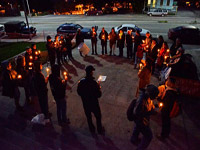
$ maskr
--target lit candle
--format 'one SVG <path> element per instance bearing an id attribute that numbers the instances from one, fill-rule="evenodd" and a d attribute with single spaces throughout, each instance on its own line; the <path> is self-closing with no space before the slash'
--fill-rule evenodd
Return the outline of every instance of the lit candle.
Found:
<path id="1" fill-rule="evenodd" d="M 40 54 L 41 52 L 39 49 L 38 53 Z"/>
<path id="2" fill-rule="evenodd" d="M 159 103 L 159 107 L 163 107 L 163 103 Z"/>
<path id="3" fill-rule="evenodd" d="M 31 62 L 29 62 L 29 66 L 32 66 L 34 64 Z"/>
<path id="4" fill-rule="evenodd" d="M 110 40 L 110 35 L 108 35 L 108 39 Z"/>
<path id="5" fill-rule="evenodd" d="M 62 44 L 62 41 L 60 41 L 60 44 Z"/>
<path id="6" fill-rule="evenodd" d="M 132 34 L 132 39 L 134 39 L 134 36 Z"/>
<path id="7" fill-rule="evenodd" d="M 103 34 L 102 39 L 105 40 L 105 36 Z"/>
<path id="8" fill-rule="evenodd" d="M 142 69 L 142 65 L 143 66 L 141 62 L 140 64 L 140 69 Z"/>
<path id="9" fill-rule="evenodd" d="M 47 66 L 46 68 L 46 72 L 48 73 L 49 72 L 49 68 Z"/>
<path id="10" fill-rule="evenodd" d="M 67 76 L 67 72 L 63 72 L 63 75 L 66 76 Z"/>
<path id="11" fill-rule="evenodd" d="M 30 58 L 31 61 L 33 58 L 33 56 L 28 57 Z"/>
<path id="12" fill-rule="evenodd" d="M 166 60 L 168 56 L 165 56 L 165 60 Z"/>
<path id="13" fill-rule="evenodd" d="M 18 79 L 22 79 L 22 75 L 19 74 L 17 77 Z"/>
<path id="14" fill-rule="evenodd" d="M 38 55 L 38 52 L 36 50 L 35 55 Z"/>
<path id="15" fill-rule="evenodd" d="M 171 52 L 169 51 L 171 50 L 167 49 L 167 53 Z"/>
<path id="16" fill-rule="evenodd" d="M 142 40 L 143 43 L 145 43 L 145 40 Z"/>
<path id="17" fill-rule="evenodd" d="M 160 51 L 160 49 L 158 49 L 158 54 Z"/>

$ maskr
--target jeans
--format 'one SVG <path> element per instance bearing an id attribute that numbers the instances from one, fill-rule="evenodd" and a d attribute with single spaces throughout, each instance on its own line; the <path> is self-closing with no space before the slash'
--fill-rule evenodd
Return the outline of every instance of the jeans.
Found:
<path id="1" fill-rule="evenodd" d="M 63 99 L 56 99 L 57 109 L 57 116 L 58 122 L 62 123 L 60 122 L 66 122 L 67 119 L 66 114 L 66 110 L 67 106 L 66 108 L 66 102 L 65 98 L 61 98 Z"/>
<path id="2" fill-rule="evenodd" d="M 116 44 L 112 44 L 111 46 L 110 44 L 110 55 L 112 55 L 112 51 L 114 56 L 115 54 L 115 50 Z"/>
<path id="3" fill-rule="evenodd" d="M 131 141 L 134 142 L 138 140 L 138 137 L 141 132 L 143 135 L 142 139 L 139 145 L 138 146 L 137 150 L 145 150 L 149 145 L 153 137 L 152 131 L 151 130 L 149 126 L 145 126 L 143 123 L 137 122 L 136 121 L 136 126 L 135 126 L 131 137 Z"/>
<path id="4" fill-rule="evenodd" d="M 96 55 L 97 53 L 97 42 L 91 41 L 92 47 L 92 54 L 94 54 L 94 51 Z"/>
<path id="5" fill-rule="evenodd" d="M 93 113 L 96 118 L 97 130 L 99 133 L 102 132 L 102 128 L 101 117 L 101 111 L 99 105 L 97 105 L 92 107 L 84 106 L 84 108 L 85 114 L 87 118 L 88 125 L 91 132 L 95 132 L 95 126 L 93 125 L 92 118 L 92 114 L 90 113 Z"/>
<path id="6" fill-rule="evenodd" d="M 104 48 L 105 50 L 105 54 L 107 54 L 107 43 L 103 43 L 105 44 L 102 44 L 102 55 L 104 55 Z"/>

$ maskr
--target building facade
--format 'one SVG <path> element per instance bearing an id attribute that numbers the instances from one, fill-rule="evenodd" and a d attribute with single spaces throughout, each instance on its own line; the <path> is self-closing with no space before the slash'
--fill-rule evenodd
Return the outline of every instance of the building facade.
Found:
<path id="1" fill-rule="evenodd" d="M 155 8 L 166 9 L 170 11 L 177 11 L 177 2 L 173 0 L 147 0 L 147 5 L 145 5 L 151 9 Z"/>

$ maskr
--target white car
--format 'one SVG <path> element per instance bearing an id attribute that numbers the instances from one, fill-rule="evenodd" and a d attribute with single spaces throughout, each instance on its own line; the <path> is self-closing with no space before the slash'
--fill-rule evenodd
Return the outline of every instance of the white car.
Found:
<path id="1" fill-rule="evenodd" d="M 4 25 L 1 25 L 0 23 L 0 37 L 4 35 L 5 35 Z"/>
<path id="2" fill-rule="evenodd" d="M 149 10 L 147 13 L 147 15 L 152 16 L 162 16 L 163 17 L 168 15 L 168 10 L 164 9 L 152 9 L 154 10 Z"/>
<path id="3" fill-rule="evenodd" d="M 133 24 L 123 24 L 117 27 L 115 27 L 115 32 L 118 34 L 121 29 L 125 34 L 126 35 L 128 30 L 132 30 L 133 35 L 135 36 L 136 33 L 134 32 L 139 31 L 142 37 L 145 37 L 147 32 L 151 33 L 149 32 L 151 31 L 144 29 L 140 28 L 137 26 Z"/>

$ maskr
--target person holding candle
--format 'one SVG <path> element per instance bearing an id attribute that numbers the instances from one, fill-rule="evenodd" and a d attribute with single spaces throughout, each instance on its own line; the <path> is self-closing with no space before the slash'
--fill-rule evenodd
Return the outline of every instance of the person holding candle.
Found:
<path id="1" fill-rule="evenodd" d="M 139 91 L 143 90 L 143 88 L 144 90 L 146 86 L 150 83 L 151 75 L 152 68 L 151 64 L 151 60 L 148 58 L 144 64 L 143 62 L 143 67 L 141 68 L 140 69 L 138 73 L 139 82 L 138 87 L 136 94 L 136 98 L 138 95 Z"/>
<path id="2" fill-rule="evenodd" d="M 99 39 L 101 40 L 102 50 L 102 55 L 104 55 L 104 51 L 105 49 L 105 54 L 107 54 L 107 44 L 108 34 L 106 30 L 105 30 L 103 26 L 102 30 L 99 35 Z"/>
<path id="3" fill-rule="evenodd" d="M 48 52 L 48 55 L 51 67 L 55 64 L 55 60 L 56 54 L 54 46 L 54 42 L 51 40 L 51 36 L 48 35 L 47 38 L 46 48 Z"/>
<path id="4" fill-rule="evenodd" d="M 170 48 L 170 53 L 172 57 L 175 55 L 176 55 L 176 53 L 179 48 L 183 48 L 181 41 L 181 39 L 177 38 L 173 43 L 171 47 Z"/>
<path id="5" fill-rule="evenodd" d="M 95 126 L 93 125 L 92 118 L 92 112 L 96 118 L 97 128 L 98 133 L 100 134 L 104 134 L 104 130 L 102 126 L 101 119 L 101 112 L 98 100 L 98 98 L 100 98 L 102 94 L 100 87 L 100 85 L 94 80 L 93 73 L 95 70 L 94 66 L 88 65 L 85 70 L 86 72 L 86 77 L 81 80 L 78 85 L 77 92 L 79 96 L 81 96 L 82 101 L 84 110 L 86 115 L 89 128 L 91 133 L 95 133 Z"/>
<path id="6" fill-rule="evenodd" d="M 156 67 L 157 67 L 159 71 L 163 68 L 163 64 L 166 60 L 165 61 L 166 56 L 165 58 L 166 55 L 165 55 L 167 51 L 168 47 L 168 46 L 167 42 L 164 42 L 161 49 L 160 50 L 157 56 L 158 57 L 157 60 Z"/>
<path id="7" fill-rule="evenodd" d="M 65 63 L 63 62 L 67 60 L 66 56 L 67 58 L 67 51 L 66 46 L 66 42 L 63 35 L 61 35 L 59 41 L 59 47 L 60 55 L 62 63 Z"/>
<path id="8" fill-rule="evenodd" d="M 44 75 L 43 76 L 41 69 L 42 71 L 42 63 L 38 61 L 37 60 L 34 64 L 35 74 L 34 72 L 33 78 L 34 88 L 36 92 L 39 102 L 41 111 L 45 116 L 45 118 L 49 118 L 50 116 L 48 108 L 48 91 L 47 87 L 48 77 L 45 78 Z"/>
<path id="9" fill-rule="evenodd" d="M 164 39 L 162 35 L 159 35 L 158 38 L 158 45 L 159 49 L 161 49 L 164 42 Z"/>
<path id="10" fill-rule="evenodd" d="M 76 46 L 78 46 L 82 43 L 84 43 L 84 37 L 82 33 L 81 34 L 81 29 L 79 29 L 81 28 L 77 29 L 77 32 L 75 36 L 76 38 Z M 83 57 L 82 53 L 80 51 L 80 56 Z"/>
<path id="11" fill-rule="evenodd" d="M 157 58 L 158 52 L 158 47 L 157 43 L 155 39 L 152 39 L 152 42 L 149 50 L 147 54 L 147 57 L 151 60 L 152 70 L 152 75 L 154 73 L 155 67 L 155 63 Z"/>
<path id="12" fill-rule="evenodd" d="M 67 36 L 65 37 L 66 45 L 67 53 L 68 59 L 72 61 L 73 59 L 74 61 L 74 59 L 72 55 L 72 45 L 71 40 L 69 36 Z"/>
<path id="13" fill-rule="evenodd" d="M 117 35 L 114 29 L 114 26 L 111 30 L 111 31 L 108 36 L 110 47 L 110 56 L 111 56 L 113 52 L 114 57 L 116 54 L 115 53 L 115 49 L 116 45 Z"/>
<path id="14" fill-rule="evenodd" d="M 19 101 L 20 97 L 20 93 L 17 82 L 18 78 L 17 80 L 17 75 L 16 70 L 15 72 L 12 68 L 11 62 L 7 61 L 3 61 L 5 62 L 2 62 L 3 67 L 2 80 L 2 95 L 5 96 L 12 98 L 14 98 L 15 102 L 16 109 L 20 111 L 24 111 L 23 110 L 22 106 L 20 106 Z"/>
<path id="15" fill-rule="evenodd" d="M 125 35 L 123 31 L 124 30 L 120 30 L 118 36 L 117 45 L 119 49 L 119 57 L 123 57 L 123 50 L 125 42 Z"/>
<path id="16" fill-rule="evenodd" d="M 60 48 L 59 37 L 57 34 L 55 37 L 54 43 L 54 47 L 57 57 L 57 64 L 61 66 L 61 61 L 60 63 L 61 59 L 61 53 Z"/>
<path id="17" fill-rule="evenodd" d="M 147 88 L 143 89 L 140 93 L 140 95 L 138 99 L 136 101 L 135 108 L 134 106 L 133 112 L 136 117 L 135 121 L 134 119 L 135 125 L 131 138 L 131 143 L 135 144 L 133 145 L 138 145 L 137 150 L 142 150 L 146 149 L 149 145 L 153 137 L 153 135 L 150 126 L 150 116 L 157 113 L 155 111 L 155 105 L 154 107 L 153 101 L 157 96 L 159 92 L 157 87 L 153 85 L 148 85 Z M 140 132 L 143 136 L 140 142 L 139 137 Z"/>
<path id="18" fill-rule="evenodd" d="M 33 61 L 41 60 L 40 59 L 41 57 L 39 49 L 38 51 L 37 48 L 36 44 L 32 44 L 31 48 L 32 50 Z"/>
<path id="19" fill-rule="evenodd" d="M 163 104 L 161 111 L 162 123 L 162 129 L 161 134 L 156 137 L 161 141 L 169 137 L 171 126 L 171 117 L 173 116 L 170 116 L 175 103 L 178 98 L 178 93 L 176 87 L 176 80 L 173 78 L 168 78 L 168 79 L 165 84 L 165 89 L 163 93 L 162 91 L 162 96 L 161 94 L 159 99 L 158 97 L 158 101 L 162 102 Z"/>
<path id="20" fill-rule="evenodd" d="M 128 30 L 128 35 L 127 33 L 126 38 L 125 42 L 126 40 L 127 52 L 127 57 L 129 60 L 129 56 L 132 60 L 133 50 L 133 42 L 134 38 L 132 34 L 132 30 Z"/>
<path id="21" fill-rule="evenodd" d="M 25 58 L 26 66 L 26 70 L 32 70 L 33 69 L 33 65 L 31 64 L 33 64 L 33 60 L 32 49 L 30 47 L 26 47 Z"/>
<path id="22" fill-rule="evenodd" d="M 98 55 L 97 52 L 97 32 L 95 31 L 95 27 L 92 27 L 92 29 L 90 33 L 91 39 L 92 51 L 92 55 L 94 55 L 94 51 L 96 55 Z"/>
<path id="23" fill-rule="evenodd" d="M 55 64 L 52 68 L 52 74 L 50 74 L 49 78 L 50 88 L 51 86 L 51 91 L 53 95 L 56 102 L 57 108 L 57 117 L 59 125 L 64 125 L 65 123 L 69 123 L 69 119 L 67 119 L 66 112 L 67 108 L 66 103 L 66 94 L 67 78 L 67 74 L 64 74 L 64 80 L 61 79 L 60 74 L 60 66 L 56 65 Z"/>

